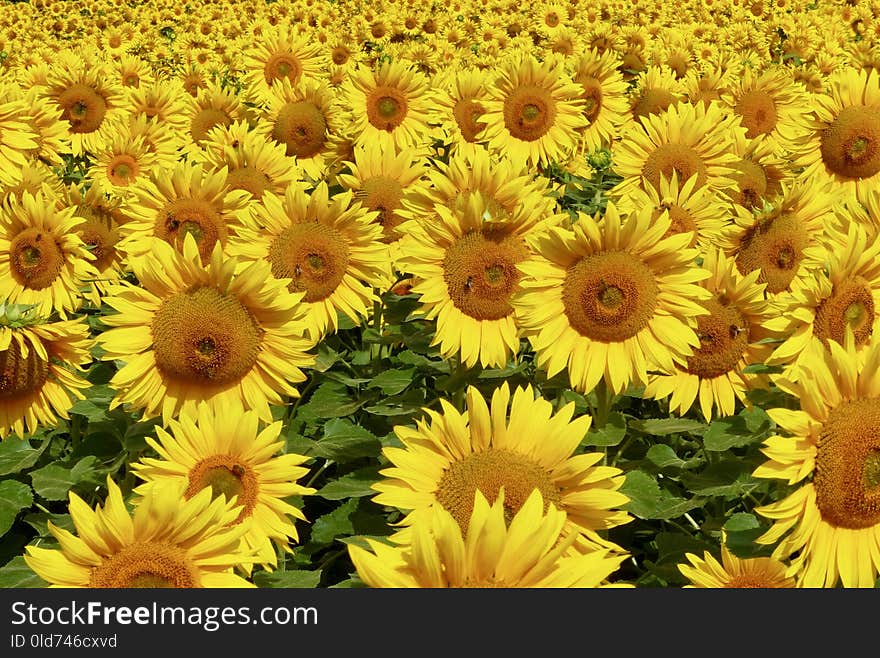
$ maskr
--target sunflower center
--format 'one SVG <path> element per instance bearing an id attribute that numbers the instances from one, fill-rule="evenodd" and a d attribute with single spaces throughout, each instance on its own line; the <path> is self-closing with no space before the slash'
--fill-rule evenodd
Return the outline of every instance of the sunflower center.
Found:
<path id="1" fill-rule="evenodd" d="M 223 494 L 227 500 L 237 496 L 236 504 L 243 507 L 236 521 L 238 524 L 251 515 L 257 502 L 259 487 L 257 476 L 249 465 L 235 457 L 227 455 L 213 455 L 200 461 L 191 468 L 189 474 L 189 485 L 184 494 L 185 498 L 189 499 L 203 489 L 210 488 L 214 499 Z"/>
<path id="2" fill-rule="evenodd" d="M 709 379 L 721 376 L 735 369 L 749 345 L 749 323 L 736 307 L 722 302 L 717 296 L 703 303 L 710 314 L 697 317 L 697 334 L 701 344 L 687 360 L 687 372 L 705 379 Z"/>
<path id="3" fill-rule="evenodd" d="M 779 580 L 762 574 L 738 574 L 740 575 L 731 576 L 729 580 L 724 584 L 724 588 L 736 588 L 740 589 L 753 588 L 757 588 L 761 589 L 768 588 L 774 588 L 778 587 Z"/>
<path id="4" fill-rule="evenodd" d="M 380 130 L 392 131 L 403 122 L 406 117 L 408 109 L 407 99 L 399 89 L 389 86 L 379 86 L 370 93 L 366 103 L 368 120 L 376 128 Z"/>
<path id="5" fill-rule="evenodd" d="M 693 238 L 689 246 L 693 246 L 697 240 L 698 226 L 692 215 L 688 210 L 677 204 L 664 202 L 659 209 L 654 212 L 654 220 L 659 217 L 664 209 L 668 211 L 670 222 L 670 226 L 664 234 L 663 238 L 682 233 L 693 233 Z"/>
<path id="6" fill-rule="evenodd" d="M 286 146 L 286 155 L 301 158 L 313 157 L 323 149 L 327 136 L 327 126 L 325 117 L 320 108 L 312 102 L 300 101 L 285 104 L 279 112 L 272 131 L 272 136 L 275 141 Z"/>
<path id="7" fill-rule="evenodd" d="M 257 361 L 261 347 L 262 331 L 250 311 L 235 297 L 223 294 L 215 288 L 203 287 L 179 293 L 165 300 L 156 312 L 152 325 L 156 366 L 164 375 L 190 383 L 222 386 L 238 382 L 248 373 Z"/>
<path id="8" fill-rule="evenodd" d="M 70 132 L 76 134 L 93 132 L 99 129 L 107 112 L 107 104 L 105 98 L 90 86 L 80 83 L 76 83 L 65 89 L 58 97 L 58 103 L 62 110 L 62 118 L 70 122 Z"/>
<path id="9" fill-rule="evenodd" d="M 734 176 L 736 180 L 739 192 L 733 200 L 745 208 L 750 210 L 760 206 L 768 188 L 768 179 L 764 168 L 752 161 L 743 159 L 736 166 L 736 172 Z"/>
<path id="10" fill-rule="evenodd" d="M 818 443 L 814 481 L 818 507 L 824 520 L 835 527 L 853 529 L 866 528 L 880 524 L 880 399 L 873 398 L 844 402 L 831 411 L 822 428 Z"/>
<path id="11" fill-rule="evenodd" d="M 92 570 L 89 587 L 94 588 L 187 588 L 201 587 L 197 568 L 183 549 L 167 542 L 136 542 L 122 548 L 114 554 L 103 560 L 102 564 Z"/>
<path id="12" fill-rule="evenodd" d="M 193 117 L 190 124 L 190 133 L 194 142 L 198 142 L 206 138 L 209 131 L 216 126 L 228 126 L 232 123 L 232 119 L 228 113 L 218 108 L 209 107 L 199 110 Z"/>
<path id="13" fill-rule="evenodd" d="M 707 167 L 695 150 L 687 145 L 675 143 L 667 143 L 660 145 L 649 154 L 643 166 L 641 173 L 655 188 L 659 189 L 661 173 L 668 179 L 672 178 L 673 173 L 677 174 L 677 180 L 683 183 L 696 174 L 697 176 L 696 188 L 702 187 L 707 182 Z"/>
<path id="14" fill-rule="evenodd" d="M 796 217 L 788 214 L 782 214 L 758 223 L 744 235 L 736 259 L 737 269 L 744 275 L 758 268 L 761 272 L 758 282 L 767 282 L 767 292 L 775 294 L 788 289 L 797 272 L 810 238 Z"/>
<path id="15" fill-rule="evenodd" d="M 219 240 L 224 245 L 227 231 L 225 224 L 211 203 L 197 199 L 182 198 L 171 201 L 158 213 L 155 228 L 155 234 L 182 251 L 184 240 L 187 234 L 191 234 L 195 239 L 203 263 L 208 261 L 213 250 Z"/>
<path id="16" fill-rule="evenodd" d="M 92 263 L 100 273 L 104 271 L 113 263 L 116 256 L 115 244 L 118 240 L 115 234 L 104 221 L 95 219 L 87 221 L 79 226 L 77 230 L 78 234 L 95 259 Z"/>
<path id="17" fill-rule="evenodd" d="M 350 253 L 345 237 L 334 228 L 314 222 L 292 224 L 274 239 L 269 248 L 268 257 L 273 275 L 277 278 L 292 278 L 288 288 L 294 292 L 305 292 L 304 301 L 309 303 L 321 301 L 330 296 L 341 283 L 349 265 Z"/>
<path id="18" fill-rule="evenodd" d="M 841 344 L 845 341 L 846 328 L 850 327 L 853 332 L 857 345 L 864 345 L 870 340 L 875 316 L 874 300 L 868 283 L 859 276 L 834 286 L 831 295 L 820 303 L 816 310 L 813 331 L 814 335 L 824 341 L 833 340 Z"/>
<path id="19" fill-rule="evenodd" d="M 127 186 L 140 174 L 140 167 L 137 161 L 133 156 L 126 154 L 116 155 L 107 166 L 107 174 L 108 178 L 113 185 L 120 186 Z"/>
<path id="20" fill-rule="evenodd" d="M 6 350 L 0 352 L 0 400 L 26 395 L 39 391 L 48 378 L 49 370 L 49 363 L 37 355 L 36 350 L 31 347 L 27 352 L 27 356 L 23 356 L 18 341 L 12 340 Z"/>
<path id="21" fill-rule="evenodd" d="M 469 232 L 447 248 L 443 264 L 444 278 L 450 298 L 454 306 L 466 315 L 480 321 L 498 320 L 508 316 L 513 310 L 510 301 L 511 295 L 517 290 L 520 277 L 516 264 L 528 256 L 527 248 L 522 238 L 502 229 L 489 229 Z"/>
<path id="22" fill-rule="evenodd" d="M 777 114 L 776 105 L 771 95 L 763 90 L 755 89 L 744 93 L 738 99 L 734 108 L 735 113 L 740 116 L 741 124 L 747 129 L 746 138 L 751 139 L 759 135 L 772 133 L 777 124 Z"/>
<path id="23" fill-rule="evenodd" d="M 263 69 L 265 80 L 267 84 L 271 86 L 275 80 L 280 80 L 286 78 L 292 84 L 298 81 L 302 73 L 302 66 L 298 59 L 293 55 L 289 53 L 275 53 L 267 59 Z"/>
<path id="24" fill-rule="evenodd" d="M 486 125 L 478 121 L 484 112 L 484 110 L 476 100 L 472 98 L 463 98 L 456 103 L 453 109 L 453 115 L 465 141 L 474 144 L 477 140 L 477 136 L 483 129 Z"/>
<path id="25" fill-rule="evenodd" d="M 593 124 L 598 117 L 602 106 L 603 94 L 601 81 L 595 77 L 587 76 L 582 76 L 576 80 L 584 89 L 584 93 L 580 96 L 584 102 L 584 108 L 583 113 L 589 124 Z"/>
<path id="26" fill-rule="evenodd" d="M 591 339 L 606 342 L 620 342 L 632 337 L 645 328 L 653 315 L 659 292 L 653 272 L 645 264 L 629 253 L 620 251 L 610 251 L 586 257 L 570 268 L 563 284 L 562 297 L 566 315 L 572 327 L 582 335 Z"/>
<path id="27" fill-rule="evenodd" d="M 842 109 L 836 118 L 822 134 L 820 151 L 825 165 L 834 173 L 849 178 L 868 178 L 880 172 L 880 107 L 856 106 L 849 106 Z"/>
<path id="28" fill-rule="evenodd" d="M 362 182 L 362 202 L 370 211 L 378 211 L 379 215 L 377 220 L 383 227 L 385 241 L 393 240 L 395 236 L 394 228 L 400 223 L 401 219 L 396 212 L 400 207 L 403 196 L 403 187 L 398 180 L 385 176 L 375 176 Z"/>
<path id="29" fill-rule="evenodd" d="M 547 469 L 527 456 L 506 450 L 491 448 L 483 452 L 473 453 L 451 464 L 444 472 L 437 486 L 436 497 L 439 504 L 453 516 L 465 533 L 471 516 L 476 491 L 480 491 L 491 504 L 496 500 L 503 486 L 505 515 L 508 524 L 536 488 L 541 492 L 546 507 L 551 503 L 561 508 L 561 494 Z"/>
<path id="30" fill-rule="evenodd" d="M 504 100 L 503 111 L 505 125 L 512 137 L 525 141 L 535 141 L 544 136 L 554 124 L 557 112 L 555 101 L 549 91 L 538 86 L 528 85 L 513 90 Z"/>
<path id="31" fill-rule="evenodd" d="M 64 264 L 64 254 L 52 234 L 35 227 L 23 230 L 12 239 L 9 250 L 11 271 L 13 277 L 18 283 L 26 288 L 37 290 L 45 289 L 50 286 L 60 274 Z"/>
<path id="32" fill-rule="evenodd" d="M 665 89 L 659 88 L 648 88 L 643 91 L 638 100 L 632 109 L 633 116 L 637 119 L 641 117 L 662 113 L 678 101 L 675 95 Z"/>
<path id="33" fill-rule="evenodd" d="M 227 184 L 230 189 L 237 189 L 244 190 L 251 193 L 255 199 L 261 199 L 265 191 L 271 187 L 271 181 L 267 175 L 254 166 L 247 165 L 229 171 L 227 177 Z"/>

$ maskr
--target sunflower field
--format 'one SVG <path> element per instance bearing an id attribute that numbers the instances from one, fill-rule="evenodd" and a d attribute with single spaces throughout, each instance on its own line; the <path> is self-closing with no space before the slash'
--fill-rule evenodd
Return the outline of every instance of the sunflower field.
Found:
<path id="1" fill-rule="evenodd" d="M 701 0 L 685 3 L 622 0 L 0 0 L 0 587 L 343 588 L 386 587 L 873 588 L 880 582 L 880 0 Z"/>

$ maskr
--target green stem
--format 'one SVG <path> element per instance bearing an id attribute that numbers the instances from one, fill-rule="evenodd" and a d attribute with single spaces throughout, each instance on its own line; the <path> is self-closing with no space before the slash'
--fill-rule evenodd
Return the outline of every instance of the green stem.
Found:
<path id="1" fill-rule="evenodd" d="M 606 425 L 609 413 L 615 397 L 608 389 L 604 379 L 599 381 L 595 389 L 597 404 L 593 420 L 594 427 L 600 428 Z"/>
<path id="2" fill-rule="evenodd" d="M 79 445 L 81 437 L 81 429 L 82 417 L 76 413 L 71 414 L 70 427 L 70 431 L 71 445 L 75 448 Z"/>
<path id="3" fill-rule="evenodd" d="M 333 460 L 326 460 L 312 476 L 305 485 L 306 487 L 310 487 L 316 480 L 328 467 L 334 463 Z"/>

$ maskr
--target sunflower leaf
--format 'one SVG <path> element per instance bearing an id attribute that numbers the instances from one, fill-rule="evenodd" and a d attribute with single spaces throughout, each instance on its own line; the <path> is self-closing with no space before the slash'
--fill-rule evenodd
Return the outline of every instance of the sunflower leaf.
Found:
<path id="1" fill-rule="evenodd" d="M 293 571 L 283 571 L 267 572 L 263 571 L 255 573 L 253 579 L 254 584 L 261 588 L 304 588 L 309 589 L 316 588 L 321 579 L 322 572 L 318 570 L 313 571 L 309 570 L 297 570 Z"/>
<path id="2" fill-rule="evenodd" d="M 14 480 L 6 480 L 0 483 L 0 535 L 5 534 L 12 526 L 18 513 L 25 508 L 29 508 L 33 501 L 33 494 L 31 488 L 27 485 L 21 482 Z"/>
<path id="3" fill-rule="evenodd" d="M 358 505 L 358 499 L 353 498 L 332 511 L 316 519 L 313 524 L 310 537 L 310 543 L 324 545 L 333 543 L 335 539 L 354 534 L 355 530 L 352 517 Z"/>
<path id="4" fill-rule="evenodd" d="M 406 369 L 401 369 L 385 370 L 371 380 L 368 387 L 379 388 L 387 395 L 395 395 L 400 393 L 413 383 L 416 368 L 410 368 Z"/>
<path id="5" fill-rule="evenodd" d="M 653 436 L 664 436 L 672 434 L 685 432 L 693 434 L 700 434 L 706 431 L 706 425 L 699 421 L 686 418 L 667 418 L 663 419 L 655 418 L 650 418 L 643 420 L 634 420 L 629 422 L 629 428 Z"/>
<path id="6" fill-rule="evenodd" d="M 44 441 L 39 449 L 32 448 L 30 442 L 26 440 L 18 440 L 11 439 L 0 442 L 0 476 L 8 475 L 20 472 L 34 465 L 48 444 L 48 441 Z"/>
<path id="7" fill-rule="evenodd" d="M 26 563 L 23 556 L 16 556 L 0 568 L 0 588 L 44 588 L 48 586 L 48 583 L 38 576 Z"/>
<path id="8" fill-rule="evenodd" d="M 330 500 L 341 500 L 349 497 L 356 498 L 374 495 L 378 493 L 370 487 L 381 478 L 378 473 L 379 467 L 369 467 L 353 472 L 327 484 L 317 492 L 318 496 Z"/>
<path id="9" fill-rule="evenodd" d="M 73 467 L 67 468 L 55 462 L 30 473 L 34 490 L 38 495 L 47 500 L 54 501 L 66 500 L 70 490 L 78 484 L 90 480 L 95 472 L 94 465 L 97 459 L 93 456 L 87 456 L 78 461 Z"/>
<path id="10" fill-rule="evenodd" d="M 322 457 L 341 463 L 364 457 L 378 457 L 381 449 L 381 442 L 377 437 L 364 428 L 351 422 L 349 419 L 329 419 L 324 426 L 324 436 L 312 446 L 313 454 Z"/>
<path id="11" fill-rule="evenodd" d="M 582 441 L 580 445 L 589 446 L 614 446 L 619 444 L 623 439 L 626 433 L 627 425 L 626 419 L 622 413 L 614 411 L 608 414 L 606 424 L 601 428 L 594 430 L 590 430 Z"/>

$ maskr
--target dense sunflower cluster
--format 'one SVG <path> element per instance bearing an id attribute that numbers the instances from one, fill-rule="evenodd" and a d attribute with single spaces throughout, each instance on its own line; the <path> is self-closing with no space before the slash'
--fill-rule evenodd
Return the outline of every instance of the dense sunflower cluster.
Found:
<path id="1" fill-rule="evenodd" d="M 316 493 L 314 457 L 291 449 L 288 422 L 331 362 L 330 338 L 356 327 L 380 333 L 388 295 L 403 299 L 451 374 L 439 400 L 396 425 L 379 458 L 371 499 L 389 512 L 387 529 L 349 544 L 346 554 L 363 583 L 376 587 L 627 587 L 615 573 L 633 555 L 607 532 L 632 521 L 623 468 L 582 443 L 591 426 L 603 428 L 613 401 L 626 396 L 663 404 L 671 416 L 714 420 L 752 406 L 760 392 L 784 392 L 791 405 L 766 410 L 776 428 L 753 475 L 779 485 L 771 501 L 753 508 L 771 527 L 755 540 L 768 554 L 739 559 L 724 542 L 680 565 L 681 574 L 699 587 L 872 587 L 880 574 L 880 412 L 880 225 L 880 2 L 707 0 L 669 8 L 651 2 L 462 0 L 142 2 L 3 2 L 0 29 L 0 438 L 17 442 L 65 422 L 94 383 L 85 376 L 101 367 L 116 408 L 153 427 L 126 491 L 108 475 L 106 501 L 94 507 L 69 493 L 70 529 L 49 523 L 56 547 L 27 545 L 24 559 L 47 583 L 68 587 L 253 587 L 253 570 L 283 567 L 306 520 L 302 498 Z M 464 387 L 467 374 L 524 363 L 541 375 L 529 386 Z M 558 377 L 572 394 L 595 400 L 593 418 L 568 398 L 545 399 L 539 384 Z"/>

